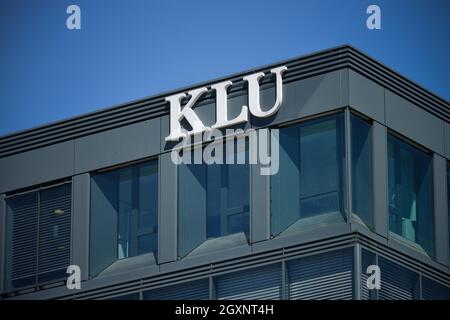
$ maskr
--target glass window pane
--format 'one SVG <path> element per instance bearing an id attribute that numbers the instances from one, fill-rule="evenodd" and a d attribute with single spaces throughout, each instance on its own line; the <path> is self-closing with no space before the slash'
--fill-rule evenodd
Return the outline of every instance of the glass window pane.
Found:
<path id="1" fill-rule="evenodd" d="M 343 116 L 339 115 L 314 120 L 280 129 L 280 153 L 279 157 L 280 165 L 278 173 L 271 177 L 271 226 L 272 234 L 276 235 L 285 230 L 289 232 L 320 223 L 325 224 L 343 220 L 342 212 L 343 150 Z"/>
<path id="2" fill-rule="evenodd" d="M 71 193 L 72 191 L 71 184 L 63 184 L 63 185 L 50 188 L 44 189 L 39 192 L 39 224 L 38 228 L 39 232 L 38 249 L 38 282 L 42 283 L 58 279 L 63 279 L 67 277 L 66 270 L 70 262 L 71 219 Z"/>
<path id="3" fill-rule="evenodd" d="M 116 260 L 152 252 L 157 253 L 158 191 L 158 165 L 156 161 L 152 161 L 98 174 L 92 176 L 91 183 L 91 261 L 90 272 L 94 275 L 101 271 Z"/>
<path id="4" fill-rule="evenodd" d="M 249 233 L 249 171 L 248 158 L 244 164 L 237 164 L 236 160 L 239 152 L 244 152 L 248 154 L 247 150 L 237 152 L 237 142 L 231 140 L 226 143 L 234 143 L 234 150 L 232 155 L 227 155 L 228 159 L 234 159 L 234 164 L 180 164 L 179 169 L 179 245 L 179 253 L 182 257 L 207 239 L 220 237 L 232 234 L 243 233 L 248 239 Z"/>
<path id="5" fill-rule="evenodd" d="M 138 201 L 139 205 L 138 220 L 138 231 L 139 237 L 147 237 L 151 243 L 145 243 L 146 250 L 137 253 L 140 254 L 150 252 L 157 253 L 157 245 L 156 236 L 158 232 L 158 168 L 157 163 L 144 163 L 138 168 L 139 172 L 139 176 Z"/>
<path id="6" fill-rule="evenodd" d="M 353 213 L 357 215 L 362 221 L 366 225 L 371 227 L 373 225 L 372 206 L 372 152 L 371 129 L 371 124 L 352 114 L 351 119 L 351 133 L 352 171 L 352 207 Z"/>
<path id="7" fill-rule="evenodd" d="M 38 241 L 38 200 L 39 202 L 38 192 L 32 192 L 16 196 L 6 200 L 7 241 L 6 252 L 6 278 L 5 289 L 10 290 L 21 287 L 35 285 L 37 281 L 38 249 L 37 245 Z"/>
<path id="8" fill-rule="evenodd" d="M 433 231 L 433 198 L 432 175 L 432 160 L 431 155 L 424 152 L 389 134 L 388 139 L 388 170 L 389 174 L 388 178 L 389 190 L 389 230 L 407 239 L 420 245 L 428 254 L 433 255 L 434 250 Z"/>
<path id="9" fill-rule="evenodd" d="M 13 196 L 6 199 L 6 262 L 5 266 L 6 276 L 5 288 L 10 289 L 52 282 L 66 278 L 66 269 L 70 262 L 71 234 L 71 183 L 60 185 Z"/>
<path id="10" fill-rule="evenodd" d="M 178 247 L 179 255 L 183 256 L 197 246 L 206 239 L 206 232 L 207 228 L 206 223 L 206 171 L 203 165 L 197 164 L 180 164 L 178 172 Z M 218 196 L 213 194 L 208 197 L 213 198 Z"/>

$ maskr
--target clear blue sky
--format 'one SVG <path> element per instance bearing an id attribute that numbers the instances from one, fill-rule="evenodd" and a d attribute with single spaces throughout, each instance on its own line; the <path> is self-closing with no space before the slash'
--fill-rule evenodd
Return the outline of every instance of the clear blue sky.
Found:
<path id="1" fill-rule="evenodd" d="M 450 0 L 414 0 L 368 1 L 363 0 L 325 1 L 312 0 L 280 1 L 247 0 L 207 1 L 183 1 L 53 0 L 28 1 L 20 0 L 0 0 L 0 135 L 18 131 L 177 88 L 300 55 L 347 43 L 357 47 L 409 78 L 446 99 L 450 100 Z M 382 30 L 371 30 L 366 29 L 366 7 L 374 3 L 381 7 Z M 68 31 L 66 27 L 66 9 L 72 3 L 81 7 L 81 30 Z"/>

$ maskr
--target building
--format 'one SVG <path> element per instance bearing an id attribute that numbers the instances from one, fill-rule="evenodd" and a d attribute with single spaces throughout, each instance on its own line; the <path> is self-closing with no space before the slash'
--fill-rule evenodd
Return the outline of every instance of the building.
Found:
<path id="1" fill-rule="evenodd" d="M 450 104 L 352 47 L 342 46 L 212 81 L 2 137 L 0 145 L 0 297 L 7 299 L 393 299 L 450 299 L 449 219 L 450 179 Z M 282 103 L 270 116 L 259 117 L 252 113 L 235 127 L 259 130 L 265 128 L 279 129 L 279 171 L 272 175 L 260 175 L 261 165 L 175 165 L 171 158 L 176 139 L 168 139 L 171 128 L 168 98 L 200 88 L 209 87 L 191 108 L 205 126 L 212 126 L 218 118 L 215 104 L 219 96 L 209 86 L 226 81 L 233 81 L 228 91 L 228 116 L 235 119 L 249 102 L 250 82 L 244 78 L 260 71 L 266 75 L 260 80 L 261 106 L 272 106 L 278 101 L 277 80 L 269 71 L 282 66 L 288 67 L 282 74 Z M 69 290 L 66 285 L 68 265 L 78 265 L 81 271 L 81 289 Z M 369 290 L 366 284 L 370 264 L 379 266 L 381 273 L 381 290 Z"/>

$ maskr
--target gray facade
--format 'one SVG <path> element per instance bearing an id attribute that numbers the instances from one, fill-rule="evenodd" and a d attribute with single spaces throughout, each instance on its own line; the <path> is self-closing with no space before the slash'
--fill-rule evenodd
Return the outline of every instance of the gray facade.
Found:
<path id="1" fill-rule="evenodd" d="M 447 170 L 450 159 L 450 104 L 350 46 L 342 46 L 328 50 L 255 69 L 212 81 L 6 136 L 0 137 L 0 297 L 8 299 L 106 299 L 119 297 L 149 299 L 258 299 L 321 299 L 423 299 L 450 298 L 449 216 Z M 252 117 L 245 127 L 254 129 L 282 127 L 289 123 L 297 123 L 339 113 L 344 119 L 344 155 L 343 222 L 290 233 L 271 234 L 270 177 L 259 175 L 258 165 L 252 166 L 250 173 L 250 234 L 247 244 L 228 237 L 219 238 L 208 246 L 202 246 L 182 257 L 178 253 L 178 208 L 178 169 L 170 160 L 172 144 L 164 141 L 169 132 L 169 105 L 164 99 L 169 95 L 226 80 L 234 81 L 228 96 L 229 117 L 235 117 L 248 98 L 242 76 L 260 71 L 267 74 L 270 69 L 282 65 L 289 67 L 283 76 L 283 104 L 274 116 L 264 120 Z M 91 179 L 94 174 L 108 168 L 140 162 L 144 160 L 158 160 L 158 246 L 156 257 L 137 256 L 115 261 L 98 274 L 90 275 L 91 211 Z M 67 290 L 64 281 L 51 281 L 12 289 L 6 285 L 6 275 L 11 256 L 6 244 L 11 236 L 7 221 L 7 200 L 15 195 L 64 181 L 71 183 L 71 214 L 70 263 L 80 266 L 82 279 L 81 290 Z M 392 233 L 389 228 L 388 161 L 388 137 L 391 133 L 413 145 L 428 150 L 432 160 L 433 255 L 429 255 Z M 353 204 L 350 127 L 351 115 L 356 115 L 370 122 L 372 139 L 371 150 L 373 178 L 371 185 L 373 200 L 371 204 L 373 227 L 369 228 L 355 217 Z M 194 109 L 207 126 L 213 124 L 216 118 L 214 97 L 208 92 Z M 376 264 L 381 268 L 381 290 L 370 292 L 365 285 L 367 265 Z M 261 104 L 271 104 L 275 99 L 274 79 L 265 78 L 261 84 Z"/>

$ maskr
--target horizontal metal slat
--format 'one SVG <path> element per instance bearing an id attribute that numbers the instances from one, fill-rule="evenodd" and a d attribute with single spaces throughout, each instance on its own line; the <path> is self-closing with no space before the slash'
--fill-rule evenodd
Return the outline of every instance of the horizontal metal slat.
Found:
<path id="1" fill-rule="evenodd" d="M 272 300 L 281 298 L 281 264 L 273 264 L 266 266 L 260 267 L 242 272 L 228 274 L 217 277 L 216 281 L 217 297 L 219 299 L 238 299 L 242 300 L 251 299 L 268 299 Z"/>

